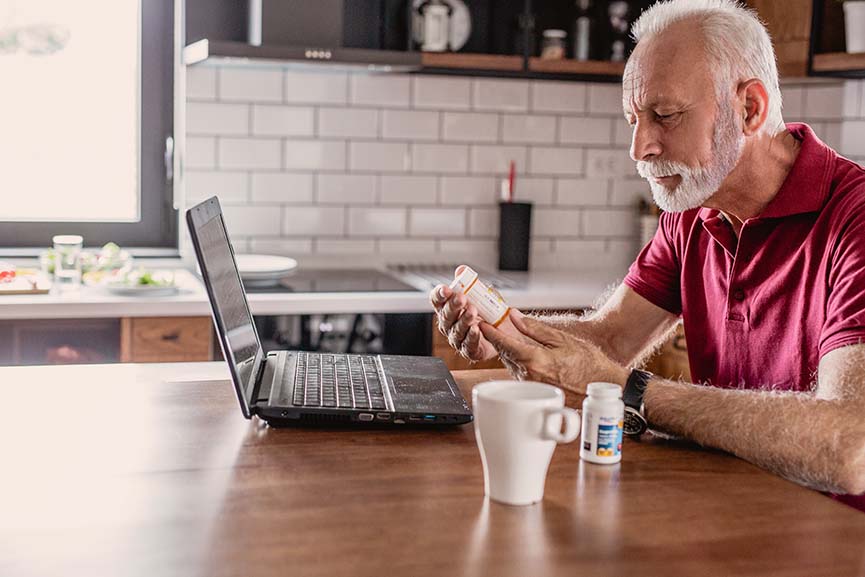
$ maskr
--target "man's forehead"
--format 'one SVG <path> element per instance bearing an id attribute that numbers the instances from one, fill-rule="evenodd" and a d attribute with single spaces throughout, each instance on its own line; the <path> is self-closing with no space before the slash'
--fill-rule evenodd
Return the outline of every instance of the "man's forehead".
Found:
<path id="1" fill-rule="evenodd" d="M 696 98 L 698 94 L 693 94 L 695 87 L 685 79 L 677 77 L 681 72 L 661 70 L 650 70 L 638 60 L 629 62 L 623 77 L 623 109 L 626 114 L 633 111 L 656 107 L 662 105 L 670 105 L 682 103 L 691 98 Z"/>

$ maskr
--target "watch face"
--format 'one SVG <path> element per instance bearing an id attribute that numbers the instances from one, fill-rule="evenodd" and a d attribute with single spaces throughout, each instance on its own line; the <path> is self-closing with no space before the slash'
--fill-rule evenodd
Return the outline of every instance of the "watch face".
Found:
<path id="1" fill-rule="evenodd" d="M 644 418 L 638 412 L 626 406 L 624 414 L 623 431 L 626 435 L 635 436 L 642 434 L 647 429 L 647 424 Z"/>

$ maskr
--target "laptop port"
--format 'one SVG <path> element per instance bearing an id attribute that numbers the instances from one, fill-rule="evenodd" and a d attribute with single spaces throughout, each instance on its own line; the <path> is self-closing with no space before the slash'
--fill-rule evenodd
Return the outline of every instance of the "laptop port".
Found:
<path id="1" fill-rule="evenodd" d="M 358 416 L 358 420 L 361 421 L 371 421 L 374 419 L 374 415 L 370 413 L 360 413 Z"/>
<path id="2" fill-rule="evenodd" d="M 411 415 L 408 417 L 409 421 L 415 422 L 422 421 L 423 419 L 421 416 L 417 415 Z"/>
<path id="3" fill-rule="evenodd" d="M 391 416 L 390 413 L 377 413 L 376 415 L 376 419 L 385 421 L 390 419 Z"/>
<path id="4" fill-rule="evenodd" d="M 434 415 L 424 415 L 423 420 L 426 422 L 432 422 L 436 421 L 436 416 Z"/>

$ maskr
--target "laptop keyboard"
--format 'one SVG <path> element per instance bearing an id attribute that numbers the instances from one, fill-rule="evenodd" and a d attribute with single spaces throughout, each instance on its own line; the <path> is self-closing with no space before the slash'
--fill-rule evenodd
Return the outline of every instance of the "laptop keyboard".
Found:
<path id="1" fill-rule="evenodd" d="M 330 354 L 298 352 L 294 386 L 293 406 L 332 408 L 365 409 L 377 409 L 386 410 L 385 398 L 375 357 L 366 355 Z"/>

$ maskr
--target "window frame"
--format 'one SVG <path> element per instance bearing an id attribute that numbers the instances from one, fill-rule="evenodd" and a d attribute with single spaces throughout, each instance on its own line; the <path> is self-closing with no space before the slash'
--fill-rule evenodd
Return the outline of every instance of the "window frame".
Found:
<path id="1" fill-rule="evenodd" d="M 0 256 L 34 256 L 51 245 L 51 237 L 56 234 L 78 234 L 83 236 L 86 247 L 99 247 L 111 240 L 141 256 L 178 256 L 178 215 L 174 205 L 173 155 L 166 157 L 166 139 L 171 138 L 176 142 L 174 132 L 175 84 L 175 13 L 174 0 L 139 0 L 140 14 L 140 93 L 139 176 L 140 220 L 136 222 L 54 222 L 0 221 Z M 98 172 L 98 158 L 94 163 L 94 171 Z M 167 164 L 173 166 L 170 173 Z"/>

